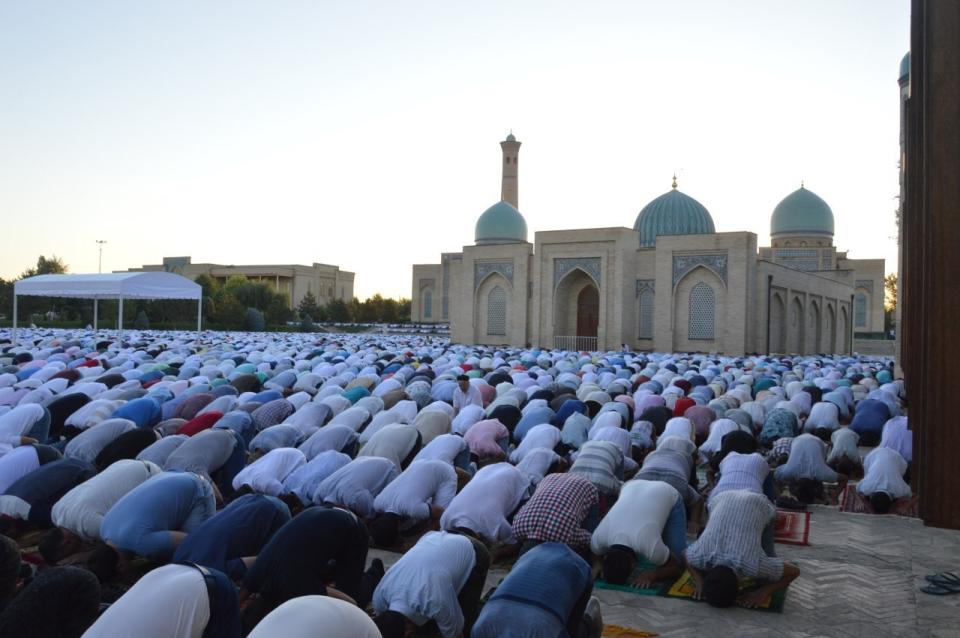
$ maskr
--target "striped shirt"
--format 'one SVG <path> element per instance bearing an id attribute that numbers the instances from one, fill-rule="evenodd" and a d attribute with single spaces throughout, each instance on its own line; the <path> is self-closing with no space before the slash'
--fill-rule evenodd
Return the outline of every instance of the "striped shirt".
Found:
<path id="1" fill-rule="evenodd" d="M 774 581 L 779 580 L 783 573 L 783 560 L 767 556 L 761 548 L 761 536 L 764 529 L 775 518 L 776 510 L 765 495 L 745 490 L 732 490 L 718 495 L 713 499 L 707 526 L 700 538 L 688 547 L 685 553 L 688 563 L 698 570 L 705 570 L 714 566 L 725 566 L 731 568 L 738 576 Z"/>
<path id="2" fill-rule="evenodd" d="M 619 494 L 621 483 L 617 477 L 618 471 L 623 462 L 622 454 L 616 445 L 607 441 L 588 441 L 582 446 L 569 473 L 581 475 L 595 485 L 599 491 L 608 494 Z"/>

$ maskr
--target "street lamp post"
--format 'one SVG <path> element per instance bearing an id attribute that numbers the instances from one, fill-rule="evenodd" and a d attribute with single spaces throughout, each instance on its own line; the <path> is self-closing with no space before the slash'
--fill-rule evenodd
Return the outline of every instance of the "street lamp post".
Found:
<path id="1" fill-rule="evenodd" d="M 102 265 L 102 255 L 103 245 L 108 242 L 105 240 L 95 240 L 98 245 L 98 273 L 102 272 L 101 271 Z"/>

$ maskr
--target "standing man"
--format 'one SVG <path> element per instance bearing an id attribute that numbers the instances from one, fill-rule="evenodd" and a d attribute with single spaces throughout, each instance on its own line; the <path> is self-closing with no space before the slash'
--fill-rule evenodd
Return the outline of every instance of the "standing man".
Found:
<path id="1" fill-rule="evenodd" d="M 483 401 L 479 389 L 474 386 L 470 383 L 470 378 L 466 375 L 458 375 L 457 380 L 458 388 L 454 390 L 452 402 L 455 416 L 465 407 L 471 405 L 476 405 L 483 409 Z"/>

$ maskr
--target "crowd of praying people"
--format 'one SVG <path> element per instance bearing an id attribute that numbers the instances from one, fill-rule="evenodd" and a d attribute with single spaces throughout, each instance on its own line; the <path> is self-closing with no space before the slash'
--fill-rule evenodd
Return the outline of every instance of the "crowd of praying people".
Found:
<path id="1" fill-rule="evenodd" d="M 912 454 L 902 380 L 895 380 L 890 359 L 846 356 L 746 356 L 617 352 L 596 353 L 457 345 L 436 337 L 370 335 L 128 332 L 122 343 L 106 332 L 32 329 L 0 336 L 0 636 L 392 637 L 600 636 L 604 624 L 594 581 L 646 589 L 690 573 L 695 597 L 718 607 L 755 607 L 799 577 L 801 571 L 775 554 L 774 523 L 777 509 L 834 502 L 847 482 L 880 514 L 912 495 L 908 477 Z M 507 577 L 485 592 L 488 570 L 511 563 Z M 401 554 L 391 566 L 367 557 L 372 547 Z"/>

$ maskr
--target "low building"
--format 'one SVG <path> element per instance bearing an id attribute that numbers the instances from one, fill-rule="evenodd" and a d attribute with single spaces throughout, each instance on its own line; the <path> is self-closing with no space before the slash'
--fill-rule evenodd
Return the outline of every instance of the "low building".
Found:
<path id="1" fill-rule="evenodd" d="M 336 298 L 347 302 L 353 299 L 355 273 L 342 270 L 337 266 L 318 263 L 314 263 L 310 266 L 293 264 L 271 265 L 230 265 L 206 263 L 193 263 L 190 256 L 185 257 L 164 257 L 161 265 L 145 265 L 139 268 L 132 268 L 128 271 L 162 271 L 175 273 L 193 279 L 202 274 L 208 275 L 222 283 L 234 276 L 240 276 L 252 281 L 265 282 L 271 284 L 277 292 L 287 295 L 291 309 L 297 308 L 300 302 L 308 292 L 312 293 L 319 305 L 323 306 Z"/>

